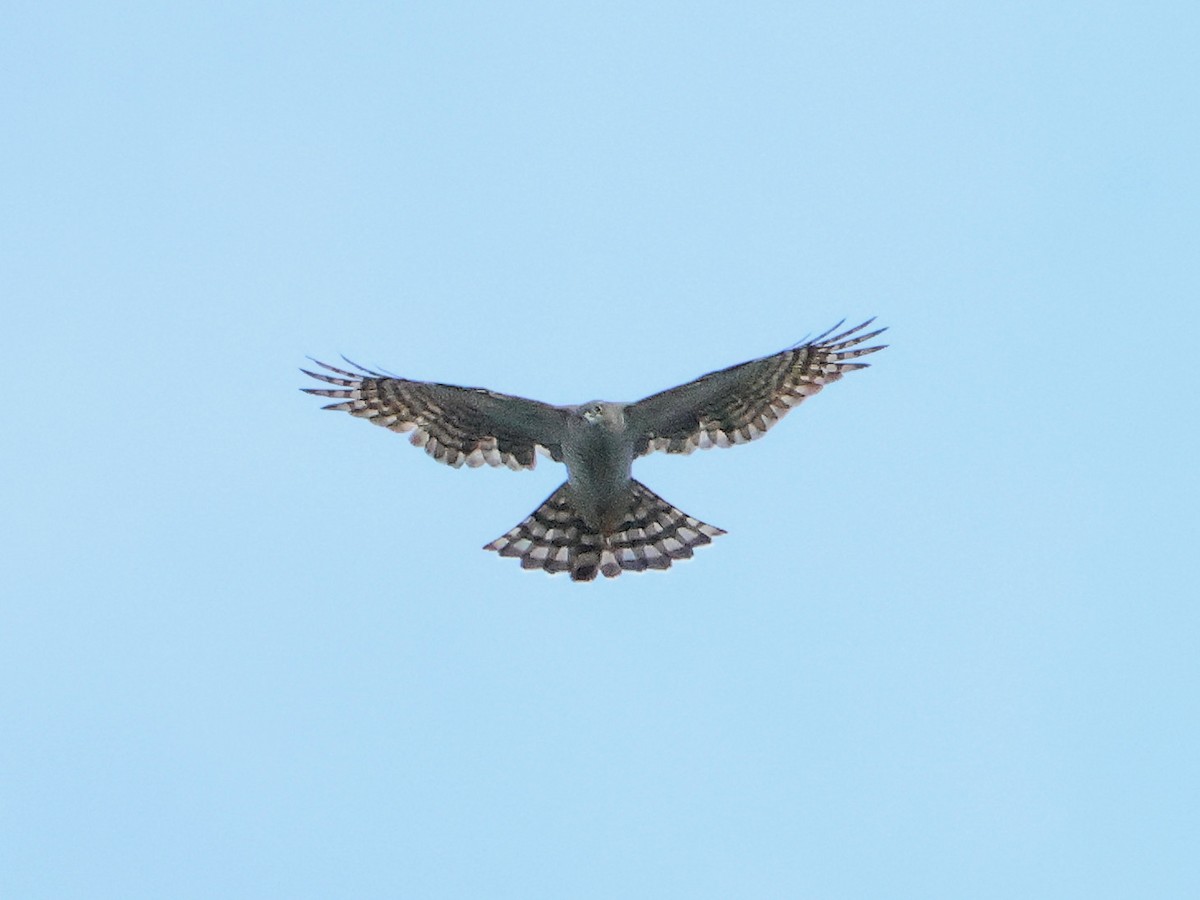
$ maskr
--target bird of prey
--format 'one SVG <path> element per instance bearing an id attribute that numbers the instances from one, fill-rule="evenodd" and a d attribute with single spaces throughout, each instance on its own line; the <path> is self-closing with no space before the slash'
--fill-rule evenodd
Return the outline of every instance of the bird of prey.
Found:
<path id="1" fill-rule="evenodd" d="M 624 571 L 665 569 L 725 532 L 680 511 L 630 476 L 633 460 L 656 450 L 685 455 L 698 448 L 725 447 L 757 439 L 793 407 L 850 371 L 867 367 L 856 360 L 887 345 L 861 346 L 887 329 L 865 332 L 874 319 L 835 334 L 843 323 L 812 339 L 775 354 L 723 369 L 632 403 L 595 401 L 575 406 L 557 406 L 488 390 L 396 378 L 348 362 L 356 373 L 312 360 L 330 374 L 300 370 L 331 387 L 301 389 L 337 401 L 323 408 L 347 412 L 397 432 L 412 432 L 410 441 L 438 461 L 454 467 L 487 465 L 532 470 L 538 451 L 567 467 L 568 480 L 526 519 L 483 548 L 519 559 L 523 568 L 568 573 L 573 581 L 591 581 L 599 574 L 612 578 Z"/>

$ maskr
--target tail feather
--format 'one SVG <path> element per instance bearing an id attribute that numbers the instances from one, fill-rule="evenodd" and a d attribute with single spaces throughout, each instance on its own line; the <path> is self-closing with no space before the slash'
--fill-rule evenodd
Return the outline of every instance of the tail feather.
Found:
<path id="1" fill-rule="evenodd" d="M 726 533 L 721 529 L 697 520 L 671 505 L 637 481 L 631 481 L 633 501 L 625 521 L 612 533 L 601 533 L 589 526 L 575 509 L 569 483 L 563 484 L 532 514 L 504 535 L 484 547 L 503 556 L 519 558 L 522 568 L 544 570 L 550 573 L 569 572 L 573 581 L 591 581 L 601 574 L 608 578 L 616 577 L 624 571 L 666 570 L 676 560 L 691 558 L 696 547 L 710 543 L 712 538 Z"/>

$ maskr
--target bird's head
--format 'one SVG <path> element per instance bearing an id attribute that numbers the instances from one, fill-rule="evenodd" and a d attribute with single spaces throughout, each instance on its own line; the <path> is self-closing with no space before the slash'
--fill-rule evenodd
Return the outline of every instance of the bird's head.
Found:
<path id="1" fill-rule="evenodd" d="M 600 425 L 604 424 L 613 425 L 619 424 L 622 416 L 622 404 L 599 401 L 593 401 L 579 406 L 579 415 L 590 425 Z"/>

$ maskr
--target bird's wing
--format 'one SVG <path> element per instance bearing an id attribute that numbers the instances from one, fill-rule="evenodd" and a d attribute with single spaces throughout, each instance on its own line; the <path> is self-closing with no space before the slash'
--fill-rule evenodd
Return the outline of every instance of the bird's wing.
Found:
<path id="1" fill-rule="evenodd" d="M 397 432 L 413 432 L 409 440 L 436 460 L 452 466 L 504 465 L 513 469 L 534 468 L 538 449 L 556 460 L 562 461 L 562 441 L 566 431 L 566 411 L 560 407 L 488 390 L 400 379 L 369 370 L 347 360 L 358 372 L 347 371 L 313 360 L 332 375 L 301 369 L 315 379 L 337 387 L 331 388 L 302 388 L 305 392 L 339 400 L 323 408 L 345 411 Z"/>
<path id="2" fill-rule="evenodd" d="M 794 407 L 846 373 L 868 365 L 851 361 L 879 350 L 887 345 L 859 346 L 887 329 L 861 333 L 874 319 L 834 335 L 841 323 L 814 339 L 781 352 L 708 374 L 694 381 L 650 396 L 626 408 L 626 419 L 635 435 L 635 456 L 661 450 L 672 453 L 689 453 L 698 448 L 723 447 L 755 440 Z"/>

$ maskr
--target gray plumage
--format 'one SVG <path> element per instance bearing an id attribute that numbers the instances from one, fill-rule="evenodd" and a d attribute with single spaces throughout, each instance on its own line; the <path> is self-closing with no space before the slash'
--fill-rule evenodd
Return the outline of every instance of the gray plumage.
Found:
<path id="1" fill-rule="evenodd" d="M 577 406 L 556 406 L 487 390 L 394 378 L 350 363 L 356 373 L 313 360 L 333 375 L 301 370 L 333 388 L 304 388 L 306 392 L 338 400 L 324 408 L 346 411 L 398 432 L 412 432 L 410 440 L 437 460 L 452 466 L 534 468 L 538 451 L 567 466 L 568 478 L 531 516 L 484 548 L 519 559 L 523 567 L 570 573 L 572 580 L 593 580 L 598 573 L 614 578 L 622 572 L 666 568 L 724 531 L 684 514 L 631 477 L 633 459 L 657 450 L 687 454 L 698 448 L 723 447 L 758 439 L 793 407 L 847 373 L 868 365 L 853 361 L 886 345 L 860 346 L 886 329 L 864 332 L 873 320 L 834 335 L 838 326 L 813 339 L 782 352 L 723 369 L 633 403 L 593 402 Z"/>

